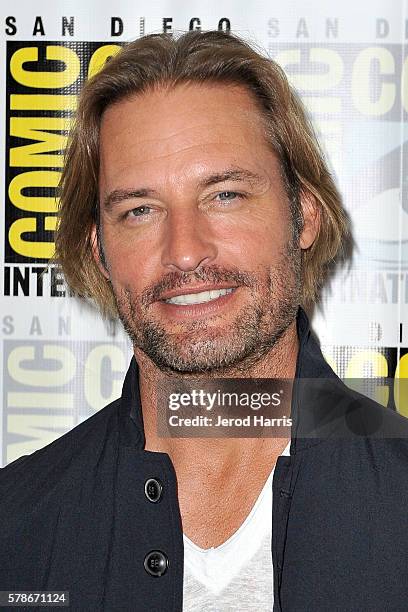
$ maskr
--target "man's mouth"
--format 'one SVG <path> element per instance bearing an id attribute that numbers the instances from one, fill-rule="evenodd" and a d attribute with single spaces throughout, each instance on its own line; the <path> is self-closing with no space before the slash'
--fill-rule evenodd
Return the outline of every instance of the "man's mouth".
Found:
<path id="1" fill-rule="evenodd" d="M 213 301 L 236 290 L 236 287 L 230 287 L 232 288 L 217 289 L 195 293 L 179 295 L 173 297 L 168 299 L 162 300 L 166 303 L 178 305 L 186 305 L 201 304 L 207 302 Z"/>

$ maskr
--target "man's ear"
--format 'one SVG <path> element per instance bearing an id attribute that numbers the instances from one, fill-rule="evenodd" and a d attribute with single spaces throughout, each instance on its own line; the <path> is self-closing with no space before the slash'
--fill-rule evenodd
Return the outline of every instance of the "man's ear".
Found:
<path id="1" fill-rule="evenodd" d="M 96 224 L 94 223 L 91 228 L 90 238 L 91 240 L 91 245 L 93 257 L 100 271 L 104 277 L 108 280 L 110 279 L 109 273 L 104 264 L 103 257 L 101 253 L 101 246 L 98 239 L 98 234 Z"/>
<path id="2" fill-rule="evenodd" d="M 311 247 L 318 235 L 321 221 L 321 208 L 316 198 L 311 192 L 302 190 L 300 198 L 303 221 L 302 229 L 299 238 L 299 244 L 302 249 L 307 249 Z"/>

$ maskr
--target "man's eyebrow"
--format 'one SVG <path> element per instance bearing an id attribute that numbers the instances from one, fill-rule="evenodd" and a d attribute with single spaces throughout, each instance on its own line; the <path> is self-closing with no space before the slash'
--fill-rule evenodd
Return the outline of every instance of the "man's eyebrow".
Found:
<path id="1" fill-rule="evenodd" d="M 237 168 L 231 168 L 224 171 L 210 175 L 202 179 L 199 183 L 200 188 L 206 187 L 222 182 L 230 180 L 239 182 L 240 181 L 247 181 L 251 183 L 256 183 L 265 182 L 265 177 L 247 169 Z"/>
<path id="2" fill-rule="evenodd" d="M 149 188 L 141 188 L 139 189 L 116 189 L 107 195 L 103 202 L 103 206 L 105 210 L 111 210 L 115 204 L 117 204 L 125 200 L 139 198 L 144 198 L 156 196 L 159 194 L 156 190 Z"/>
<path id="3" fill-rule="evenodd" d="M 237 182 L 242 181 L 247 181 L 251 183 L 258 183 L 265 182 L 265 177 L 247 169 L 237 168 L 230 168 L 223 171 L 209 175 L 201 179 L 198 184 L 199 188 L 205 188 L 228 180 Z M 107 195 L 103 202 L 103 206 L 105 210 L 111 210 L 113 206 L 125 200 L 132 199 L 152 197 L 158 197 L 159 193 L 153 188 L 146 187 L 137 189 L 116 189 Z"/>

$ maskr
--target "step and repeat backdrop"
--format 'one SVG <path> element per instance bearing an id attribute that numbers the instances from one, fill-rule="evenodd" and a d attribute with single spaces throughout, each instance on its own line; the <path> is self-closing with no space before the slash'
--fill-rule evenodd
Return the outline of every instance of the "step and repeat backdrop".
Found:
<path id="1" fill-rule="evenodd" d="M 380 400 L 408 417 L 408 397 L 393 392 L 398 379 L 408 377 L 408 13 L 407 0 L 351 1 L 335 2 L 288 0 L 284 3 L 211 0 L 206 2 L 148 1 L 66 0 L 50 1 L 3 0 L 1 10 L 1 199 L 1 378 L 0 461 L 2 465 L 49 443 L 119 396 L 132 349 L 118 322 L 102 320 L 92 307 L 69 295 L 57 270 L 46 265 L 52 255 L 57 210 L 56 193 L 69 129 L 83 80 L 97 71 L 126 42 L 151 32 L 220 29 L 235 33 L 252 42 L 281 64 L 306 104 L 341 191 L 352 223 L 355 244 L 352 260 L 336 272 L 313 315 L 313 326 L 320 338 L 326 358 L 340 376 L 359 378 L 375 376 L 394 379 Z"/>

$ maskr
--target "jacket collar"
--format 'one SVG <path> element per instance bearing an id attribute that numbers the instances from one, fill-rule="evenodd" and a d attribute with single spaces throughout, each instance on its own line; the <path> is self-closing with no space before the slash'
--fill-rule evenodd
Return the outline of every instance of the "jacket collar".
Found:
<path id="1" fill-rule="evenodd" d="M 297 433 L 299 429 L 299 418 L 301 414 L 302 397 L 297 383 L 300 379 L 311 378 L 330 378 L 339 379 L 324 359 L 318 342 L 311 330 L 309 320 L 303 308 L 299 307 L 296 320 L 299 343 L 299 348 L 296 365 L 295 378 L 292 396 L 291 414 L 293 423 L 292 428 L 291 454 L 297 450 L 301 450 L 316 442 L 312 439 L 297 439 Z M 124 381 L 120 403 L 119 416 L 119 428 L 121 444 L 136 447 L 143 451 L 145 444 L 145 438 L 139 384 L 139 368 L 136 360 L 133 356 Z"/>

